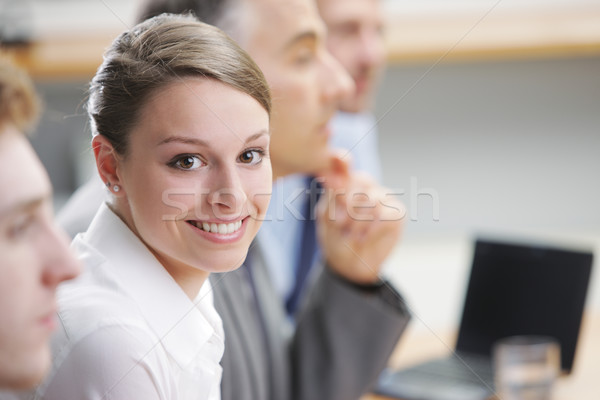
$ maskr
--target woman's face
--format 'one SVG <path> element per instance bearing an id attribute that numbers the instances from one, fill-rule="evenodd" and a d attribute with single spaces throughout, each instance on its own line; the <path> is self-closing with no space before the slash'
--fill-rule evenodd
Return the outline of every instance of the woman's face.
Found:
<path id="1" fill-rule="evenodd" d="M 268 113 L 254 98 L 225 84 L 210 79 L 184 78 L 160 88 L 142 108 L 138 123 L 130 133 L 128 154 L 124 157 L 117 157 L 117 172 L 120 188 L 117 194 L 117 211 L 130 227 L 143 241 L 176 280 L 186 279 L 199 271 L 214 272 L 228 271 L 239 267 L 245 259 L 249 245 L 259 229 L 270 199 L 272 180 L 272 173 L 268 151 L 270 138 Z"/>

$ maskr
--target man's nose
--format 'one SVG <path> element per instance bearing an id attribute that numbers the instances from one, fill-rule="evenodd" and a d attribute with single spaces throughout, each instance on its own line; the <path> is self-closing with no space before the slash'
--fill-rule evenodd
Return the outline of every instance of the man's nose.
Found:
<path id="1" fill-rule="evenodd" d="M 53 222 L 49 222 L 41 245 L 44 249 L 39 254 L 42 259 L 43 270 L 42 277 L 44 284 L 51 287 L 55 287 L 61 282 L 76 277 L 81 271 L 81 263 L 71 251 L 68 245 L 68 239 L 65 233 L 59 228 L 54 226 Z"/>
<path id="2" fill-rule="evenodd" d="M 326 50 L 324 57 L 324 63 L 325 65 L 322 83 L 324 97 L 325 97 L 327 101 L 336 102 L 353 95 L 355 88 L 354 82 L 348 73 L 336 59 Z"/>

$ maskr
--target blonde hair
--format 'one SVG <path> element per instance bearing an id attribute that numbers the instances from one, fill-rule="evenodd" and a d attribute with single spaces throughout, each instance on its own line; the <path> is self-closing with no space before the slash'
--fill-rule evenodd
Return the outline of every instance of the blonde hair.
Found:
<path id="1" fill-rule="evenodd" d="M 188 77 L 198 77 L 217 80 L 253 97 L 269 114 L 271 110 L 271 100 L 268 86 L 261 71 L 247 53 L 219 29 L 201 22 L 190 15 L 163 14 L 140 23 L 118 37 L 105 54 L 103 63 L 91 83 L 88 107 L 93 135 L 101 134 L 107 138 L 119 154 L 127 154 L 128 134 L 137 121 L 141 109 L 156 90 L 169 83 Z"/>
<path id="2" fill-rule="evenodd" d="M 25 72 L 18 68 L 5 56 L 0 53 L 0 130 L 8 125 L 11 125 L 21 132 L 25 132 L 33 128 L 38 119 L 40 107 L 40 102 L 35 92 L 34 86 L 30 78 Z"/>

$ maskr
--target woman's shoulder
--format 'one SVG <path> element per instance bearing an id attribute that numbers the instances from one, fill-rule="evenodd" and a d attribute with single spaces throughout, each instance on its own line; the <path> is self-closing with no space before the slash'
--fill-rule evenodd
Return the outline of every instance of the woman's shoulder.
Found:
<path id="1" fill-rule="evenodd" d="M 140 345 L 146 346 L 150 343 L 157 340 L 154 333 L 145 320 L 136 302 L 123 288 L 121 283 L 102 264 L 92 265 L 84 262 L 84 270 L 79 277 L 60 286 L 57 295 L 57 317 L 58 328 L 53 340 L 53 352 L 69 352 L 76 348 L 82 351 L 95 351 L 95 346 L 119 352 L 135 352 Z"/>
<path id="2" fill-rule="evenodd" d="M 83 281 L 73 282 L 60 288 L 57 298 L 58 311 L 57 315 L 58 331 L 55 335 L 54 342 L 62 348 L 66 347 L 73 348 L 79 346 L 89 347 L 109 345 L 114 348 L 123 347 L 119 350 L 135 350 L 140 343 L 155 341 L 155 335 L 146 322 L 137 305 L 129 296 L 115 288 L 110 287 L 114 284 L 106 281 L 104 285 L 86 279 L 85 275 Z M 106 340 L 112 336 L 113 340 Z"/>
<path id="3" fill-rule="evenodd" d="M 151 333 L 136 303 L 126 295 L 117 291 L 105 287 L 92 285 L 74 285 L 62 288 L 57 298 L 58 308 L 58 322 L 61 328 L 66 332 L 67 336 L 73 340 L 86 336 L 90 333 L 102 329 L 116 330 L 120 327 L 134 328 L 140 331 L 147 331 Z"/>
<path id="4" fill-rule="evenodd" d="M 138 398 L 157 399 L 169 398 L 174 386 L 169 369 L 169 360 L 161 348 L 159 339 L 155 337 L 144 327 L 136 324 L 120 323 L 102 323 L 94 330 L 75 332 L 76 336 L 68 336 L 63 328 L 59 330 L 52 341 L 53 363 L 52 370 L 43 385 L 38 388 L 44 399 L 75 398 L 96 398 L 93 392 L 100 398 L 109 393 L 111 398 L 120 399 Z"/>
<path id="5" fill-rule="evenodd" d="M 79 398 L 91 399 L 90 391 L 97 394 L 111 392 L 110 398 L 120 399 L 127 398 L 166 398 L 162 395 L 155 397 L 156 393 L 161 393 L 170 387 L 169 360 L 160 343 L 160 339 L 147 324 L 136 303 L 116 286 L 109 276 L 103 276 L 100 281 L 89 270 L 81 276 L 60 288 L 58 296 L 57 330 L 51 340 L 53 358 L 52 369 L 43 385 L 37 390 L 46 399 Z M 132 388 L 136 390 L 156 389 L 142 397 L 129 393 Z"/>
<path id="6" fill-rule="evenodd" d="M 58 295 L 57 331 L 52 338 L 53 367 L 47 381 L 40 389 L 45 393 L 44 398 L 55 399 L 68 394 L 67 398 L 90 398 L 87 391 L 92 390 L 96 393 L 111 391 L 112 398 L 145 398 L 161 398 L 171 390 L 169 367 L 169 359 L 160 343 L 160 339 L 147 323 L 139 309 L 138 305 L 120 286 L 118 281 L 105 271 L 100 271 L 102 265 L 92 265 L 86 264 L 84 273 L 75 280 L 60 287 Z M 126 392 L 132 389 L 139 390 L 154 389 L 143 397 Z M 125 395 L 116 397 L 112 395 L 126 390 Z M 78 379 L 86 384 L 77 384 Z M 75 393 L 80 397 L 70 397 Z"/>

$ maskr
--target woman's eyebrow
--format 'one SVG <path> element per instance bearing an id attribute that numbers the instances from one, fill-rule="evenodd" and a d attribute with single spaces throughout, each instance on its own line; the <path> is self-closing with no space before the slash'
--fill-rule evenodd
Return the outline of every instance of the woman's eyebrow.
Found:
<path id="1" fill-rule="evenodd" d="M 265 135 L 269 136 L 269 131 L 264 129 L 248 137 L 244 142 L 244 144 L 246 144 L 255 140 Z"/>
<path id="2" fill-rule="evenodd" d="M 209 144 L 205 141 L 194 137 L 176 136 L 170 136 L 160 141 L 157 145 L 159 146 L 164 144 L 173 143 L 193 144 L 194 145 L 206 146 Z"/>
<path id="3" fill-rule="evenodd" d="M 163 139 L 157 144 L 159 146 L 165 144 L 174 143 L 178 143 L 196 145 L 200 146 L 209 147 L 209 143 L 207 141 L 193 137 L 179 136 L 170 136 Z M 242 143 L 246 144 L 257 139 L 262 136 L 269 135 L 268 130 L 262 129 L 256 133 L 249 136 L 244 141 L 240 140 Z"/>

